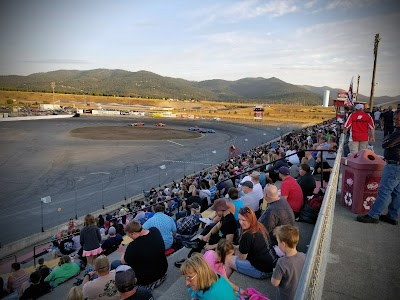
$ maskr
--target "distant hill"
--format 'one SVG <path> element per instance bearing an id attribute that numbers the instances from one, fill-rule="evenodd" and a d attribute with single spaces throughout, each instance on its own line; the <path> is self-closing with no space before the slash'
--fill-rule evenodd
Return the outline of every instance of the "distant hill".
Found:
<path id="1" fill-rule="evenodd" d="M 136 97 L 149 98 L 165 98 L 247 102 L 257 102 L 261 103 L 270 102 L 313 104 L 321 104 L 324 90 L 331 89 L 331 97 L 335 97 L 338 89 L 334 89 L 327 87 L 300 86 L 287 83 L 277 78 L 245 78 L 234 81 L 230 81 L 218 79 L 197 82 L 177 78 L 165 77 L 146 71 L 133 72 L 117 69 L 113 70 L 107 69 L 96 69 L 87 71 L 71 70 L 61 70 L 43 73 L 36 73 L 26 76 L 18 76 L 14 75 L 0 76 L 0 89 L 43 92 L 52 92 L 50 84 L 53 80 L 56 84 L 55 91 L 59 93 L 67 93 L 80 94 L 85 93 L 95 95 Z M 380 97 L 376 97 L 377 104 Z"/>

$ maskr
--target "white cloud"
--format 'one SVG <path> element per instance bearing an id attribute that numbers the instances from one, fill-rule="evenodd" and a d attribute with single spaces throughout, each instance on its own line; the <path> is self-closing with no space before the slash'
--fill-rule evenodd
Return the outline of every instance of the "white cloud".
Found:
<path id="1" fill-rule="evenodd" d="M 329 10 L 336 9 L 348 9 L 358 7 L 367 7 L 379 2 L 378 0 L 331 0 L 333 1 L 329 1 L 325 8 Z"/>
<path id="2" fill-rule="evenodd" d="M 313 7 L 317 4 L 319 0 L 312 0 L 307 2 L 304 4 L 304 7 L 307 9 L 309 9 Z"/>
<path id="3" fill-rule="evenodd" d="M 231 7 L 227 8 L 224 14 L 227 16 L 235 16 L 239 18 L 251 18 L 258 17 L 264 15 L 270 15 L 274 17 L 278 17 L 287 14 L 295 12 L 299 9 L 296 5 L 294 1 L 288 0 L 274 0 L 266 2 L 266 4 L 263 0 L 260 4 L 260 1 L 253 0 L 251 1 L 246 1 L 235 3 Z"/>

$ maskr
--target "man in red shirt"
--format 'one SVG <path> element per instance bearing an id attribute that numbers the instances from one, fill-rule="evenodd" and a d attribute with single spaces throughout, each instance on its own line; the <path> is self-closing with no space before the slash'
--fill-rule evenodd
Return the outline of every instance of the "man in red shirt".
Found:
<path id="1" fill-rule="evenodd" d="M 295 179 L 290 175 L 290 171 L 288 167 L 283 166 L 279 168 L 279 176 L 282 181 L 281 188 L 281 197 L 285 198 L 288 202 L 293 211 L 296 219 L 299 215 L 304 202 L 302 189 Z"/>
<path id="2" fill-rule="evenodd" d="M 359 150 L 368 148 L 368 140 L 372 143 L 375 142 L 375 129 L 374 122 L 370 114 L 364 112 L 362 103 L 355 106 L 356 111 L 351 114 L 348 118 L 344 126 L 344 132 L 350 131 L 349 144 L 349 148 L 351 153 L 357 153 Z"/>

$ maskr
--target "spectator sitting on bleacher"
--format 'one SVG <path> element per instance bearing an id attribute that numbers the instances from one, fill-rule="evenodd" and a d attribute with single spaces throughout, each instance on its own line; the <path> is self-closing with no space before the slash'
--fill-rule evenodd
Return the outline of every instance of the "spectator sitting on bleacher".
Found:
<path id="1" fill-rule="evenodd" d="M 286 153 L 282 152 L 278 154 L 275 150 L 271 150 L 273 157 L 274 161 L 273 165 L 269 167 L 266 171 L 267 182 L 274 183 L 279 179 L 278 169 L 283 166 L 289 167 L 287 162 L 285 158 L 284 160 L 285 154 Z"/>
<path id="2" fill-rule="evenodd" d="M 189 288 L 189 292 L 192 299 L 205 300 L 235 300 L 237 298 L 229 282 L 221 275 L 214 272 L 210 267 L 202 255 L 196 253 L 185 261 L 180 268 L 181 272 L 185 279 L 185 283 Z"/>
<path id="3" fill-rule="evenodd" d="M 162 236 L 165 245 L 165 249 L 169 249 L 172 246 L 177 229 L 174 220 L 169 216 L 165 214 L 165 205 L 161 203 L 156 205 L 155 210 L 155 215 L 149 219 L 143 224 L 143 228 L 148 230 L 152 227 L 157 228 L 160 232 Z"/>
<path id="4" fill-rule="evenodd" d="M 127 215 L 127 211 L 123 208 L 121 209 L 120 210 L 119 215 L 120 217 L 118 219 L 118 224 L 122 224 L 125 229 L 125 226 L 129 223 L 129 219 Z"/>
<path id="5" fill-rule="evenodd" d="M 50 292 L 51 288 L 50 284 L 47 282 L 42 282 L 41 279 L 41 275 L 40 271 L 36 271 L 30 274 L 30 283 L 29 287 L 25 290 L 19 299 L 21 300 L 36 299 Z"/>
<path id="6" fill-rule="evenodd" d="M 119 233 L 116 233 L 116 229 L 114 227 L 110 227 L 108 231 L 108 237 L 107 239 L 103 241 L 101 246 L 103 250 L 103 254 L 106 255 L 108 255 L 117 250 L 119 246 L 122 242 L 123 238 L 122 237 Z"/>
<path id="7" fill-rule="evenodd" d="M 300 186 L 294 178 L 290 176 L 290 172 L 289 168 L 285 167 L 281 167 L 279 170 L 279 176 L 282 181 L 281 188 L 281 197 L 285 198 L 294 212 L 295 217 L 298 217 L 301 209 L 304 203 L 303 195 L 302 190 Z"/>
<path id="8" fill-rule="evenodd" d="M 78 252 L 81 247 L 80 240 L 80 229 L 75 229 L 72 231 L 73 237 L 72 236 L 73 246 L 74 252 Z"/>
<path id="9" fill-rule="evenodd" d="M 38 263 L 38 267 L 35 269 L 38 271 L 42 270 L 41 269 L 46 267 L 46 268 L 48 267 L 44 264 L 44 260 L 45 261 L 43 257 L 41 257 L 40 259 L 39 257 Z"/>
<path id="10" fill-rule="evenodd" d="M 105 222 L 104 218 L 103 218 L 102 214 L 99 214 L 99 215 L 96 221 L 97 221 L 97 226 L 100 228 L 104 228 Z"/>
<path id="11" fill-rule="evenodd" d="M 225 239 L 222 239 L 218 242 L 216 250 L 209 250 L 204 253 L 203 257 L 214 272 L 221 275 L 226 278 L 231 285 L 234 292 L 244 295 L 246 291 L 241 289 L 229 280 L 226 271 L 225 266 L 228 262 L 235 252 L 235 248 L 233 244 Z"/>
<path id="12" fill-rule="evenodd" d="M 253 183 L 250 181 L 245 181 L 241 183 L 241 188 L 244 195 L 240 197 L 244 205 L 244 206 L 248 206 L 255 212 L 259 210 L 259 199 L 258 199 L 256 194 L 252 193 L 253 189 Z"/>
<path id="13" fill-rule="evenodd" d="M 190 214 L 190 210 L 189 205 L 190 205 L 195 202 L 199 204 L 201 207 L 202 202 L 201 198 L 199 196 L 199 190 L 195 189 L 197 188 L 192 188 L 192 195 L 188 198 L 182 202 L 182 211 L 176 214 L 176 218 L 177 220 L 182 217 L 186 216 Z"/>
<path id="14" fill-rule="evenodd" d="M 200 218 L 201 217 L 200 210 L 200 205 L 196 202 L 192 203 L 194 204 L 189 205 L 189 206 L 191 213 L 190 215 L 180 219 L 176 221 L 177 230 L 177 234 L 182 235 L 189 235 L 193 232 L 193 228 L 200 223 L 199 217 Z"/>
<path id="15" fill-rule="evenodd" d="M 332 168 L 327 161 L 323 160 L 321 163 L 321 156 L 317 157 L 316 162 L 314 169 L 314 175 L 323 173 L 322 178 L 325 183 L 329 182 L 330 177 L 332 170 Z M 315 178 L 319 178 L 322 176 L 319 176 Z M 322 182 L 321 185 L 322 187 Z"/>
<path id="16" fill-rule="evenodd" d="M 112 269 L 113 269 L 122 264 L 126 264 L 133 268 L 137 276 L 138 284 L 139 285 L 150 290 L 154 289 L 165 281 L 168 264 L 165 254 L 165 246 L 161 234 L 157 228 L 152 227 L 148 230 L 143 229 L 140 223 L 134 220 L 132 220 L 125 228 L 126 233 L 133 241 L 129 243 L 125 251 L 122 255 L 121 260 L 112 261 Z M 119 251 L 123 251 L 122 246 Z"/>
<path id="17" fill-rule="evenodd" d="M 80 268 L 77 264 L 73 263 L 71 263 L 71 258 L 67 255 L 65 255 L 61 257 L 59 262 L 59 266 L 54 269 L 44 280 L 44 282 L 49 282 L 52 287 L 56 287 L 61 283 L 74 276 L 75 276 L 81 272 Z"/>
<path id="18" fill-rule="evenodd" d="M 209 183 L 205 180 L 203 180 L 200 185 L 199 197 L 203 200 L 206 198 L 207 200 L 207 209 L 211 204 L 211 192 L 209 190 Z"/>
<path id="19" fill-rule="evenodd" d="M 296 247 L 299 240 L 299 231 L 297 227 L 290 225 L 283 225 L 275 228 L 274 233 L 278 241 L 278 245 L 280 249 L 285 255 L 279 259 L 274 270 L 271 280 L 272 286 L 278 287 L 276 299 L 294 299 L 297 287 L 303 268 L 305 261 L 305 254 L 297 251 Z"/>
<path id="20" fill-rule="evenodd" d="M 214 201 L 214 203 L 211 208 L 221 218 L 219 222 L 208 225 L 204 228 L 202 232 L 196 240 L 188 242 L 183 242 L 183 245 L 188 248 L 193 248 L 188 255 L 189 258 L 194 252 L 201 252 L 202 249 L 211 250 L 216 248 L 218 241 L 222 238 L 226 238 L 228 241 L 233 242 L 236 240 L 238 230 L 237 229 L 237 223 L 233 215 L 229 210 L 229 207 L 226 202 L 225 198 L 221 198 Z"/>
<path id="21" fill-rule="evenodd" d="M 77 223 L 72 219 L 74 218 L 70 218 L 68 224 L 67 223 L 68 228 L 67 231 L 68 229 L 68 234 L 71 234 L 74 229 L 76 229 L 77 225 Z"/>
<path id="22" fill-rule="evenodd" d="M 210 189 L 209 187 L 210 194 L 210 199 L 212 203 L 214 202 L 216 193 L 217 191 L 216 185 L 214 180 L 212 179 L 210 179 L 209 182 Z"/>
<path id="23" fill-rule="evenodd" d="M 309 165 L 307 164 L 301 164 L 299 170 L 299 175 L 300 175 L 297 181 L 301 188 L 303 193 L 303 198 L 304 202 L 306 202 L 308 196 L 312 196 L 313 192 L 316 187 L 316 183 L 313 175 L 311 174 Z"/>
<path id="24" fill-rule="evenodd" d="M 140 300 L 154 300 L 152 293 L 148 290 L 144 288 L 136 286 L 137 279 L 134 270 L 130 267 L 126 265 L 121 265 L 116 269 L 115 284 L 121 298 L 119 299 Z"/>
<path id="25" fill-rule="evenodd" d="M 283 198 L 278 195 L 278 190 L 276 186 L 269 183 L 264 189 L 266 200 L 268 204 L 267 208 L 260 218 L 259 220 L 265 227 L 271 239 L 273 245 L 277 245 L 277 241 L 273 233 L 274 228 L 278 226 L 288 224 L 293 225 L 295 224 L 295 220 L 293 211 L 287 201 Z"/>
<path id="26" fill-rule="evenodd" d="M 229 207 L 229 211 L 234 215 L 236 222 L 237 220 L 238 228 L 239 226 L 238 217 L 239 211 L 244 205 L 243 201 L 240 199 L 239 198 L 239 190 L 233 187 L 231 188 L 229 188 L 228 193 L 229 198 L 227 199 L 227 203 Z"/>
<path id="27" fill-rule="evenodd" d="M 98 299 L 102 299 L 115 300 L 120 299 L 118 292 L 115 286 L 115 271 L 110 272 L 110 263 L 108 259 L 105 255 L 100 255 L 96 260 L 94 267 L 94 271 L 85 274 L 82 284 L 82 288 L 83 294 L 85 299 L 89 300 Z M 92 280 L 93 276 L 98 276 L 98 277 Z"/>
<path id="28" fill-rule="evenodd" d="M 239 210 L 240 235 L 237 256 L 232 256 L 227 263 L 227 275 L 230 276 L 233 270 L 254 278 L 267 278 L 275 266 L 278 257 L 276 254 L 266 229 L 257 219 L 255 213 L 247 206 Z"/>
<path id="29" fill-rule="evenodd" d="M 25 270 L 21 269 L 21 267 L 20 263 L 16 262 L 11 264 L 11 273 L 7 281 L 7 290 L 10 294 L 14 292 L 20 295 L 20 289 L 23 283 L 29 280 L 29 277 Z"/>

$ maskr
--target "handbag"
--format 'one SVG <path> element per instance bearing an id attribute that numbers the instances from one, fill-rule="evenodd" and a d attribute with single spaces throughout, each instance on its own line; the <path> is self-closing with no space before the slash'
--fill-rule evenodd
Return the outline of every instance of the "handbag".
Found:
<path id="1" fill-rule="evenodd" d="M 247 296 L 242 295 L 240 296 L 240 300 L 270 300 L 269 298 L 264 295 L 260 292 L 253 288 L 249 288 L 246 290 Z"/>

